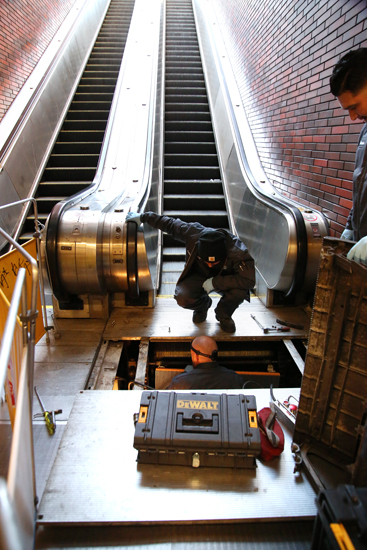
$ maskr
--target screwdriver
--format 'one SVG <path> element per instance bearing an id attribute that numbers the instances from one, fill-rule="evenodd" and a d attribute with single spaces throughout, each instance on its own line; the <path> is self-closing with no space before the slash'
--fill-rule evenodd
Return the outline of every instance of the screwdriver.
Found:
<path id="1" fill-rule="evenodd" d="M 34 389 L 38 399 L 43 412 L 42 414 L 37 414 L 34 416 L 44 416 L 47 428 L 50 435 L 52 435 L 55 433 L 56 427 L 55 415 L 58 414 L 63 413 L 61 409 L 54 411 L 50 412 L 46 410 L 39 394 L 37 390 L 37 387 L 35 385 Z"/>

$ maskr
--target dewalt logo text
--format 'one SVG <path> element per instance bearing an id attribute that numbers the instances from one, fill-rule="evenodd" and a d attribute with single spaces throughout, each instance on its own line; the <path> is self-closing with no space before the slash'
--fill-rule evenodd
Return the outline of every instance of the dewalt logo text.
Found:
<path id="1" fill-rule="evenodd" d="M 218 407 L 219 403 L 215 401 L 205 401 L 185 400 L 177 400 L 177 408 L 184 409 L 190 409 L 213 410 L 218 410 Z"/>

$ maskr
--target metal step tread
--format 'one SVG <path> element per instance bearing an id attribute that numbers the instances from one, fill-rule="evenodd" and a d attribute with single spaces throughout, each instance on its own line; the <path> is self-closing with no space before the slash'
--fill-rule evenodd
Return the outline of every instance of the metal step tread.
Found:
<path id="1" fill-rule="evenodd" d="M 206 184 L 211 183 L 209 184 L 216 183 L 222 183 L 222 179 L 212 179 L 208 180 L 198 179 L 165 179 L 164 182 L 167 183 L 171 183 L 186 184 L 184 183 L 190 184 L 194 183 L 201 184 Z"/>
<path id="2" fill-rule="evenodd" d="M 177 194 L 165 194 L 164 197 L 165 200 L 174 199 L 184 199 L 182 200 L 193 199 L 202 200 L 206 198 L 209 200 L 212 199 L 223 199 L 225 195 L 221 194 L 210 194 L 208 194 L 207 190 L 205 194 L 181 194 L 183 193 Z"/>
<path id="3" fill-rule="evenodd" d="M 184 247 L 163 247 L 163 255 L 181 255 L 185 256 L 186 252 L 186 248 Z"/>
<path id="4" fill-rule="evenodd" d="M 194 216 L 213 217 L 223 217 L 223 216 L 227 217 L 227 213 L 225 210 L 221 211 L 216 211 L 200 210 L 190 211 L 184 212 L 186 211 L 170 210 L 164 210 L 163 215 L 166 216 L 176 218 L 176 217 L 180 218 L 181 217 L 190 216 L 190 217 L 194 214 L 196 215 Z"/>

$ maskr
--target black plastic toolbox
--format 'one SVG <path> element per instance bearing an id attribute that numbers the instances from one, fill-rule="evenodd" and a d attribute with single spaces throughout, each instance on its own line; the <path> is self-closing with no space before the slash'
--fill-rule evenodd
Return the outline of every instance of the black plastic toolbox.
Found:
<path id="1" fill-rule="evenodd" d="M 144 391 L 141 398 L 140 411 L 134 416 L 135 426 L 134 446 L 138 451 L 138 463 L 167 464 L 204 467 L 256 468 L 256 459 L 260 453 L 260 434 L 257 421 L 256 400 L 255 396 L 222 393 L 216 394 L 199 392 L 187 393 Z"/>

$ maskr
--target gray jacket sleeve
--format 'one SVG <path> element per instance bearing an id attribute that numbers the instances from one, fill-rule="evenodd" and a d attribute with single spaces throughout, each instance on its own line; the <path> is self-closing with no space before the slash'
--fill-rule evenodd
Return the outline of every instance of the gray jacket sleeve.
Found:
<path id="1" fill-rule="evenodd" d="M 183 222 L 182 220 L 166 216 L 161 216 L 153 212 L 146 212 L 141 215 L 141 221 L 149 225 L 173 236 L 177 240 L 186 243 L 191 239 L 200 234 L 205 228 L 204 226 L 197 222 L 191 223 Z"/>

